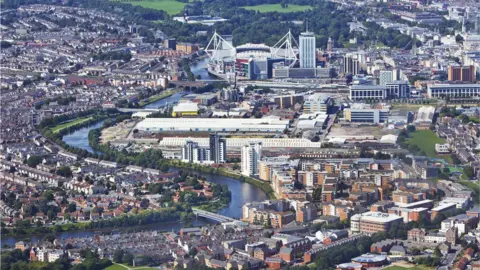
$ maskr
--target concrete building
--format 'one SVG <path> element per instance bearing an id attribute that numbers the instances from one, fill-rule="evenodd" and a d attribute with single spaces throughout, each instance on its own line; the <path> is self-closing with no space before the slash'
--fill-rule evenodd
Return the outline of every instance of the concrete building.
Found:
<path id="1" fill-rule="evenodd" d="M 344 56 L 344 74 L 350 74 L 355 75 L 359 74 L 361 69 L 360 64 L 360 60 L 357 55 L 354 55 L 350 53 L 349 53 Z"/>
<path id="2" fill-rule="evenodd" d="M 409 81 L 405 81 L 395 80 L 396 81 L 392 81 L 385 84 L 386 88 L 386 92 L 387 98 L 409 98 L 410 96 L 410 86 L 408 82 Z"/>
<path id="3" fill-rule="evenodd" d="M 395 69 L 391 70 L 381 70 L 379 74 L 379 85 L 386 85 L 389 83 L 396 81 L 400 78 L 399 70 L 398 69 Z"/>
<path id="4" fill-rule="evenodd" d="M 367 213 L 357 214 L 352 216 L 350 223 L 352 232 L 358 232 L 373 233 L 381 231 L 388 231 L 391 225 L 396 223 L 398 224 L 403 223 L 403 217 L 394 214 L 390 214 L 379 212 L 365 212 Z"/>
<path id="5" fill-rule="evenodd" d="M 435 85 L 428 85 L 427 88 L 428 97 L 443 97 L 441 96 L 450 97 L 469 97 L 474 96 L 480 94 L 480 84 L 437 84 Z"/>
<path id="6" fill-rule="evenodd" d="M 249 176 L 254 175 L 258 175 L 259 173 L 259 161 L 261 158 L 262 146 L 261 142 L 252 142 L 242 147 L 241 154 L 241 164 L 242 174 L 245 175 Z"/>
<path id="7" fill-rule="evenodd" d="M 210 149 L 198 146 L 198 143 L 191 141 L 187 141 L 185 145 L 182 148 L 182 161 L 186 162 L 195 163 L 201 163 L 210 161 Z"/>
<path id="8" fill-rule="evenodd" d="M 304 99 L 303 95 L 297 94 L 291 94 L 293 95 L 288 95 L 276 96 L 273 98 L 273 102 L 281 108 L 290 108 L 294 106 L 294 105 L 298 103 L 300 104 L 302 103 Z"/>
<path id="9" fill-rule="evenodd" d="M 322 94 L 320 93 L 316 93 L 305 98 L 304 107 L 304 113 L 315 113 L 320 112 L 327 113 L 330 108 L 332 107 L 333 103 L 333 99 L 331 99 L 329 95 Z"/>
<path id="10" fill-rule="evenodd" d="M 441 213 L 445 215 L 449 215 L 454 213 L 456 208 L 456 204 L 454 203 L 450 203 L 446 204 L 443 204 L 431 209 L 431 213 L 430 216 L 432 220 L 434 220 L 436 216 L 440 214 Z"/>
<path id="11" fill-rule="evenodd" d="M 389 114 L 389 108 L 373 108 L 370 105 L 361 103 L 354 103 L 351 107 L 344 110 L 344 115 L 346 120 L 352 122 L 362 122 L 373 123 L 377 124 L 387 122 Z"/>
<path id="12" fill-rule="evenodd" d="M 219 135 L 217 134 L 211 134 L 209 139 L 210 153 L 210 160 L 214 163 L 224 163 L 226 160 L 226 153 L 227 149 L 226 140 Z"/>
<path id="13" fill-rule="evenodd" d="M 350 86 L 350 94 L 349 98 L 352 100 L 357 100 L 376 99 L 380 100 L 388 98 L 387 97 L 386 86 L 361 85 L 352 85 L 354 86 Z"/>
<path id="14" fill-rule="evenodd" d="M 448 80 L 451 81 L 474 82 L 476 78 L 475 67 L 476 66 L 470 65 L 468 66 L 449 66 L 448 69 Z"/>
<path id="15" fill-rule="evenodd" d="M 300 68 L 308 68 L 312 69 L 316 67 L 316 41 L 315 36 L 313 32 L 309 32 L 307 28 L 307 31 L 300 34 L 299 41 L 299 46 L 300 64 Z"/>

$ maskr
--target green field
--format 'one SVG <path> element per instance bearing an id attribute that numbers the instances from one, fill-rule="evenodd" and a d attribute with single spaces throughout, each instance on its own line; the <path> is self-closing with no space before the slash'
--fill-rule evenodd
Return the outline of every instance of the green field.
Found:
<path id="1" fill-rule="evenodd" d="M 477 179 L 477 181 L 460 181 L 461 184 L 464 185 L 469 188 L 473 190 L 477 197 L 480 196 L 480 183 Z"/>
<path id="2" fill-rule="evenodd" d="M 311 9 L 312 7 L 307 5 L 303 6 L 291 4 L 289 4 L 287 8 L 282 8 L 280 4 L 262 4 L 264 5 L 247 6 L 243 6 L 244 9 L 258 11 L 262 13 L 269 12 L 278 12 L 282 13 L 295 12 L 304 11 L 308 9 Z"/>
<path id="3" fill-rule="evenodd" d="M 155 268 L 152 268 L 147 266 L 129 267 L 128 265 L 122 264 L 115 264 L 106 268 L 106 270 L 130 270 L 128 269 L 137 270 L 155 270 Z"/>
<path id="4" fill-rule="evenodd" d="M 119 2 L 152 9 L 158 10 L 162 10 L 166 12 L 171 15 L 174 15 L 180 13 L 184 8 L 186 4 L 186 3 L 179 2 L 174 0 L 142 0 L 136 1 L 114 0 L 110 0 L 114 2 Z"/>
<path id="5" fill-rule="evenodd" d="M 446 143 L 444 139 L 438 137 L 433 131 L 429 130 L 420 130 L 410 133 L 407 142 L 408 145 L 416 145 L 429 157 L 443 158 L 450 162 L 449 157 L 437 155 L 435 151 L 435 144 L 441 144 Z"/>
<path id="6" fill-rule="evenodd" d="M 92 119 L 92 117 L 86 117 L 84 118 L 80 118 L 73 120 L 72 121 L 60 124 L 51 128 L 52 132 L 55 134 L 61 131 L 62 130 L 74 125 L 82 123 L 88 121 Z"/>

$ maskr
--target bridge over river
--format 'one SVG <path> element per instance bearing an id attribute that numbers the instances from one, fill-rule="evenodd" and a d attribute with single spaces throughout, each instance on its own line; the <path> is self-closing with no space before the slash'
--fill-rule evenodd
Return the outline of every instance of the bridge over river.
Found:
<path id="1" fill-rule="evenodd" d="M 193 212 L 196 216 L 200 216 L 214 221 L 221 222 L 229 222 L 237 220 L 226 216 L 225 216 L 210 212 L 198 209 L 193 209 Z"/>

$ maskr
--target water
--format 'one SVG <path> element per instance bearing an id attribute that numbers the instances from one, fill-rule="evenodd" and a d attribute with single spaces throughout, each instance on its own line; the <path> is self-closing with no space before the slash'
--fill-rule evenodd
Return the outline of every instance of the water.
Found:
<path id="1" fill-rule="evenodd" d="M 238 219 L 242 218 L 242 206 L 246 203 L 256 201 L 263 201 L 268 199 L 265 193 L 259 188 L 251 184 L 239 181 L 225 176 L 206 173 L 194 171 L 189 169 L 183 169 L 171 168 L 170 171 L 175 171 L 182 170 L 187 171 L 206 177 L 207 181 L 228 186 L 228 188 L 231 192 L 231 196 L 232 196 L 230 204 L 225 208 L 218 211 L 217 213 L 226 216 Z"/>
<path id="2" fill-rule="evenodd" d="M 146 105 L 142 108 L 149 109 L 158 109 L 166 106 L 167 105 L 171 105 L 176 102 L 178 102 L 181 98 L 183 96 L 189 93 L 187 92 L 178 92 L 166 98 L 158 100 L 152 103 Z"/>
<path id="3" fill-rule="evenodd" d="M 219 214 L 238 219 L 242 217 L 242 207 L 245 203 L 255 201 L 262 201 L 267 199 L 266 194 L 259 188 L 251 184 L 238 181 L 229 177 L 211 174 L 184 169 L 171 168 L 171 172 L 181 170 L 190 171 L 205 177 L 208 181 L 223 185 L 227 185 L 232 195 L 232 199 L 229 205 L 225 208 L 218 211 Z M 63 137 L 63 141 L 71 146 L 81 148 L 93 153 L 94 151 L 90 146 L 88 142 L 88 134 L 90 130 L 103 126 L 103 121 L 87 127 L 83 128 Z M 165 223 L 153 224 L 134 228 L 141 230 L 150 229 L 166 231 L 179 231 L 185 224 L 174 222 L 172 223 Z M 46 235 L 23 235 L 25 236 L 9 237 L 2 239 L 1 244 L 5 243 L 11 246 L 18 241 L 24 240 L 28 238 L 31 242 L 36 242 L 43 239 Z M 57 238 L 62 239 L 73 237 L 90 237 L 100 230 L 88 230 L 84 231 L 63 232 L 54 234 Z M 201 226 L 212 222 L 203 218 L 198 218 L 193 222 L 192 226 Z M 109 228 L 101 231 L 105 232 L 109 232 L 113 230 L 117 230 L 122 231 L 128 228 L 123 228 L 113 229 Z"/>
<path id="4" fill-rule="evenodd" d="M 79 148 L 84 149 L 91 153 L 95 153 L 100 154 L 100 153 L 92 149 L 88 141 L 88 135 L 89 131 L 95 129 L 99 128 L 103 126 L 104 121 L 103 120 L 87 127 L 82 128 L 77 130 L 70 134 L 63 136 L 62 140 L 67 144 L 71 146 Z"/>
<path id="5" fill-rule="evenodd" d="M 208 57 L 207 57 L 200 60 L 194 64 L 190 66 L 190 68 L 192 72 L 195 76 L 199 75 L 201 76 L 201 80 L 217 80 L 218 78 L 209 74 L 206 68 L 207 63 L 208 65 L 209 59 Z"/>

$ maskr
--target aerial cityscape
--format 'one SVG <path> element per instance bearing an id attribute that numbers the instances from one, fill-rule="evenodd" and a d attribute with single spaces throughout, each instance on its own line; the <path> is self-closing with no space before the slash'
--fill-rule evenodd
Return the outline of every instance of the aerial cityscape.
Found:
<path id="1" fill-rule="evenodd" d="M 480 270 L 480 0 L 0 0 L 0 160 L 1 270 L 61 270 L 246 269 L 333 270 Z"/>

